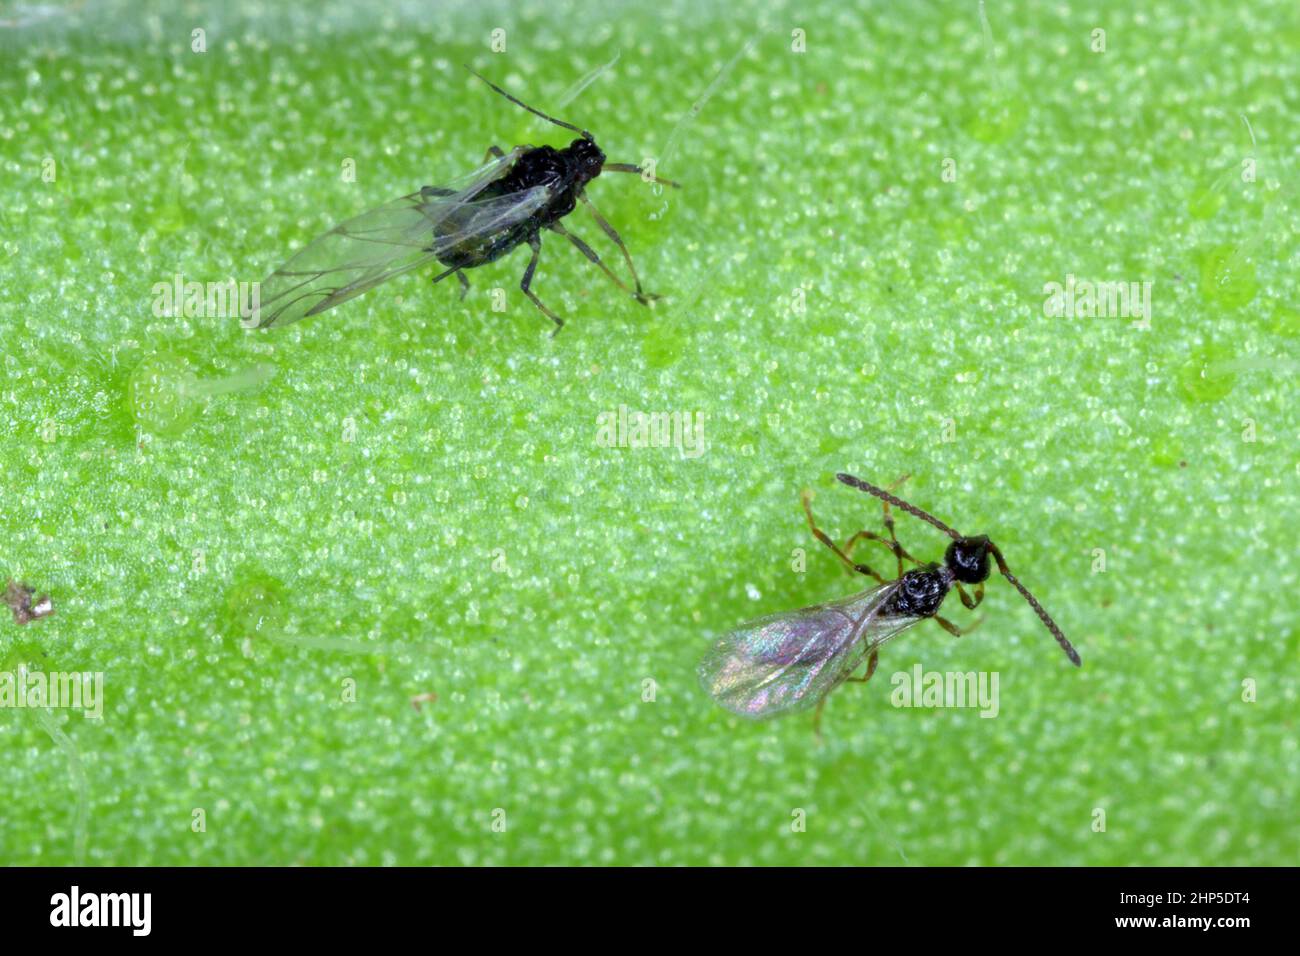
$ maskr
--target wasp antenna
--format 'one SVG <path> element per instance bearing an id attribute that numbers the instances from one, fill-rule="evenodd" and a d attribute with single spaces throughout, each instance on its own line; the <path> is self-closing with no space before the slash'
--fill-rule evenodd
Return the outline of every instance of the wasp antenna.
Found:
<path id="1" fill-rule="evenodd" d="M 574 125 L 558 119 L 528 105 L 489 80 L 465 64 L 466 69 L 496 92 L 514 104 L 529 112 L 558 126 L 580 134 L 583 138 L 589 141 L 595 141 L 591 133 Z"/>
<path id="2" fill-rule="evenodd" d="M 989 548 L 995 559 L 1000 572 L 1019 592 L 1034 610 L 1040 619 L 1052 634 L 1071 662 L 1077 666 L 1081 666 L 1081 658 L 1077 651 L 1037 600 L 1009 569 L 999 549 L 990 542 Z"/>
<path id="3" fill-rule="evenodd" d="M 926 512 L 906 502 L 885 490 L 854 476 L 839 472 L 836 477 L 840 482 L 868 493 L 887 502 L 896 507 L 931 524 L 949 536 L 954 539 L 960 539 L 962 535 L 938 519 Z"/>

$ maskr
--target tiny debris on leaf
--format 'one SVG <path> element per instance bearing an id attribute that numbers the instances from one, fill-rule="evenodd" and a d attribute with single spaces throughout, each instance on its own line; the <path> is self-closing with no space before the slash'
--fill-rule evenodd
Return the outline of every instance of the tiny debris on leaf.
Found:
<path id="1" fill-rule="evenodd" d="M 34 598 L 36 589 L 24 583 L 19 583 L 10 579 L 5 587 L 3 601 L 12 611 L 17 624 L 24 625 L 32 621 L 52 615 L 55 611 L 51 599 L 47 594 Z"/>

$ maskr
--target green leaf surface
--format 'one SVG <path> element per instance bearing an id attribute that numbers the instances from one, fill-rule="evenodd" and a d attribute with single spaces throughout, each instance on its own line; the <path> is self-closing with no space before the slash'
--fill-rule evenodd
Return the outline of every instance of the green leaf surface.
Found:
<path id="1" fill-rule="evenodd" d="M 990 48 L 975 4 L 740 3 L 176 4 L 89 1 L 0 7 L 0 290 L 1 576 L 52 595 L 56 615 L 23 626 L 0 619 L 2 669 L 103 672 L 104 711 L 0 709 L 5 771 L 0 861 L 7 864 L 1293 864 L 1297 858 L 1297 363 L 1296 66 L 1300 11 L 1294 3 L 989 3 Z M 159 315 L 155 285 L 259 281 L 311 237 L 384 201 L 473 170 L 488 146 L 568 142 L 470 77 L 461 63 L 592 132 L 613 162 L 653 160 L 680 192 L 608 172 L 588 192 L 624 238 L 657 305 L 638 306 L 557 235 L 546 237 L 534 291 L 568 322 L 560 335 L 518 290 L 528 249 L 471 272 L 471 293 L 415 273 L 289 328 L 246 331 L 233 315 Z M 1027 605 L 996 575 L 978 613 L 948 602 L 945 616 L 980 628 L 957 641 L 927 621 L 885 647 L 876 677 L 830 696 L 819 745 L 807 715 L 751 724 L 713 706 L 694 674 L 709 643 L 742 620 L 848 595 L 863 586 L 807 533 L 798 494 L 811 488 L 819 524 L 838 540 L 880 524 L 879 503 L 832 480 L 842 470 L 882 485 L 910 473 L 901 495 L 967 534 L 987 533 L 1081 651 L 1083 668 L 1071 667 Z M 999 675 L 999 709 L 895 707 L 890 697 L 914 669 Z M 704 449 L 605 447 L 600 427 L 620 410 L 702 416 Z M 1109 307 L 1050 315 L 1048 284 L 1151 283 L 1149 323 Z M 922 560 L 941 559 L 944 536 L 902 515 L 899 537 Z M 566 222 L 623 275 L 619 253 L 580 208 Z M 618 61 L 565 106 L 565 90 L 617 54 Z M 892 574 L 889 552 L 868 543 L 857 556 Z"/>

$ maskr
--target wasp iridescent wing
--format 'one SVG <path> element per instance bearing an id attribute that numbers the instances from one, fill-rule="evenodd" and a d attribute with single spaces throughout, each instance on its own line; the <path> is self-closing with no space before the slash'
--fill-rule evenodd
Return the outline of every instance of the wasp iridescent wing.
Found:
<path id="1" fill-rule="evenodd" d="M 506 173 L 524 150 L 522 146 L 489 163 L 456 184 L 436 189 L 430 188 L 402 197 L 340 224 L 299 251 L 260 285 L 260 309 L 244 316 L 251 328 L 282 325 L 325 311 L 399 275 L 424 265 L 456 245 L 509 228 L 527 219 L 549 200 L 549 188 L 543 186 L 504 195 L 479 196 L 491 183 Z"/>
<path id="2" fill-rule="evenodd" d="M 913 616 L 885 615 L 880 612 L 899 585 L 899 581 L 891 581 L 843 599 L 793 611 L 769 615 L 741 625 L 720 637 L 697 668 L 701 684 L 715 701 L 729 711 L 750 718 L 763 718 L 810 708 L 845 679 L 878 647 L 921 619 Z"/>

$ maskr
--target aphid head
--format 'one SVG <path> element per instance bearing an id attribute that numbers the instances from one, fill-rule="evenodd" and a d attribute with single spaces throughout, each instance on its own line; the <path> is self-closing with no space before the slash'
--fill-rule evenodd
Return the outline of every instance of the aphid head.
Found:
<path id="1" fill-rule="evenodd" d="M 957 581 L 967 584 L 976 584 L 985 581 L 990 574 L 989 552 L 990 542 L 987 536 L 980 535 L 971 537 L 958 537 L 948 547 L 945 553 L 945 564 L 952 572 Z"/>
<path id="2" fill-rule="evenodd" d="M 585 137 L 574 140 L 570 145 L 569 152 L 575 170 L 585 182 L 599 175 L 606 160 L 606 156 L 594 140 Z"/>

